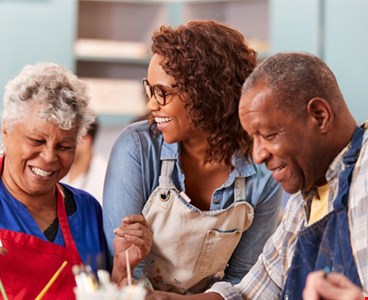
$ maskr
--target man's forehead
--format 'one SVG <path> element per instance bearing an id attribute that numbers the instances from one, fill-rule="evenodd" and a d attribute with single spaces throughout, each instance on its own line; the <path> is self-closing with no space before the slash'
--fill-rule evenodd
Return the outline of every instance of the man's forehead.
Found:
<path id="1" fill-rule="evenodd" d="M 263 85 L 256 85 L 243 92 L 240 101 L 239 107 L 239 111 L 243 113 L 249 113 L 247 112 L 257 111 L 263 107 L 264 106 L 272 106 L 273 103 L 275 99 L 273 99 L 272 95 L 271 90 L 267 88 Z"/>

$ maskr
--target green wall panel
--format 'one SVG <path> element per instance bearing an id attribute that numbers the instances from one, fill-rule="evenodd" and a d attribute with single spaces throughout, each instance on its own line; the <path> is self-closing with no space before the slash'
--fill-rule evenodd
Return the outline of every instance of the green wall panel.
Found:
<path id="1" fill-rule="evenodd" d="M 43 61 L 52 61 L 63 65 L 74 72 L 74 59 L 73 48 L 76 31 L 76 22 L 77 0 L 0 0 L 0 93 L 2 101 L 4 85 L 19 72 L 25 64 L 31 64 Z"/>

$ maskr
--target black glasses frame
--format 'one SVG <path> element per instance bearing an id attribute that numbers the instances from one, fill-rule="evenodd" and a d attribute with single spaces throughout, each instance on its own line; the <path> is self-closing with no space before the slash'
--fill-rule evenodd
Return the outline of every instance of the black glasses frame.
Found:
<path id="1" fill-rule="evenodd" d="M 161 106 L 165 106 L 167 104 L 167 100 L 166 97 L 172 95 L 176 94 L 176 88 L 172 87 L 174 88 L 167 87 L 160 85 L 150 85 L 150 84 L 146 78 L 144 78 L 142 82 L 143 84 L 144 91 L 148 101 L 150 101 L 153 97 L 157 103 Z"/>

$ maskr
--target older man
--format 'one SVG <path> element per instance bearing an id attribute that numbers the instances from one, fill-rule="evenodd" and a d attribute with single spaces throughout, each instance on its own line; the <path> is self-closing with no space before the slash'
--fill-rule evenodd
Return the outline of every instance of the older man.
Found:
<path id="1" fill-rule="evenodd" d="M 307 299 L 363 299 L 363 292 L 368 293 L 368 174 L 367 123 L 363 126 L 358 126 L 347 106 L 332 72 L 322 60 L 308 53 L 278 53 L 260 64 L 245 82 L 239 109 L 241 124 L 253 140 L 253 158 L 256 163 L 265 163 L 268 169 L 273 172 L 273 176 L 291 196 L 287 205 L 282 223 L 267 243 L 257 262 L 239 284 L 234 286 L 223 282 L 216 283 L 204 294 L 188 297 L 193 299 L 301 299 L 303 295 Z M 182 299 L 174 295 L 165 295 L 166 299 Z M 328 276 L 323 270 L 332 271 Z"/>

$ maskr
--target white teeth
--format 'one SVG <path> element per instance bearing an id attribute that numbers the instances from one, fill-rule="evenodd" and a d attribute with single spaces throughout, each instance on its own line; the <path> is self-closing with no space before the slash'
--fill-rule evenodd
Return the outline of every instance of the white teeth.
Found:
<path id="1" fill-rule="evenodd" d="M 155 122 L 158 123 L 163 123 L 171 121 L 171 118 L 165 117 L 155 117 Z"/>
<path id="2" fill-rule="evenodd" d="M 38 168 L 34 167 L 31 168 L 34 173 L 40 176 L 44 176 L 42 177 L 48 176 L 52 174 L 52 172 L 48 172 Z"/>

